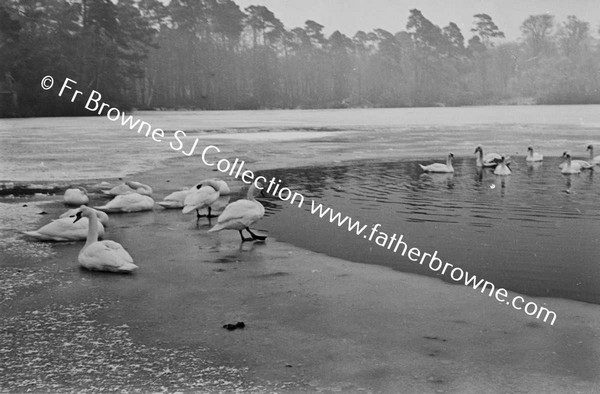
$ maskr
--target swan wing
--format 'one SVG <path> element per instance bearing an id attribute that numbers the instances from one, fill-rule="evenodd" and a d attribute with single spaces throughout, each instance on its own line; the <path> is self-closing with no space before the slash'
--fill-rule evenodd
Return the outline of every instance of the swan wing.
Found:
<path id="1" fill-rule="evenodd" d="M 50 241 L 72 241 L 85 240 L 87 237 L 89 220 L 86 217 L 74 223 L 71 217 L 57 219 L 43 226 L 36 231 L 29 231 L 23 233 L 39 240 Z M 98 231 L 98 236 L 100 237 L 104 235 L 104 226 L 99 222 Z"/>
<path id="2" fill-rule="evenodd" d="M 154 201 L 151 197 L 141 195 L 138 193 L 130 193 L 128 194 L 119 195 L 104 206 L 97 206 L 93 208 L 107 212 L 135 212 L 153 209 Z"/>
<path id="3" fill-rule="evenodd" d="M 65 203 L 72 205 L 83 205 L 88 203 L 89 199 L 87 195 L 83 190 L 75 188 L 65 190 L 64 199 Z"/>
<path id="4" fill-rule="evenodd" d="M 94 209 L 98 218 L 100 221 L 104 226 L 108 225 L 109 219 L 108 215 L 105 212 Z M 75 216 L 79 208 L 74 208 L 68 210 L 59 216 L 59 218 L 71 217 Z M 89 208 L 92 209 L 94 208 Z"/>
<path id="5" fill-rule="evenodd" d="M 163 199 L 164 200 L 157 203 L 165 208 L 183 208 L 185 199 L 188 194 L 189 194 L 190 190 L 183 190 L 181 191 L 177 191 L 170 194 Z"/>
<path id="6" fill-rule="evenodd" d="M 423 170 L 427 172 L 441 172 L 446 173 L 455 171 L 453 169 L 453 168 L 448 166 L 448 165 L 440 163 L 434 163 L 426 166 L 420 165 Z"/>
<path id="7" fill-rule="evenodd" d="M 242 229 L 249 226 L 264 216 L 264 208 L 259 202 L 242 199 L 243 200 L 238 200 L 228 205 L 218 219 L 217 225 L 208 231 L 217 231 L 223 229 Z"/>

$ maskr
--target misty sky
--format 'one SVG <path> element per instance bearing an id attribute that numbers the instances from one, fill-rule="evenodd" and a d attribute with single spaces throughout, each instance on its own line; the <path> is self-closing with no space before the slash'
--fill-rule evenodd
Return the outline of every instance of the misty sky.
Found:
<path id="1" fill-rule="evenodd" d="M 574 15 L 590 23 L 592 32 L 597 37 L 600 23 L 600 0 L 423 0 L 234 0 L 243 9 L 250 5 L 263 5 L 270 9 L 284 24 L 289 29 L 303 25 L 307 19 L 311 19 L 325 26 L 326 36 L 337 30 L 351 37 L 359 30 L 370 31 L 376 28 L 382 28 L 393 33 L 405 29 L 410 9 L 416 8 L 422 11 L 425 17 L 441 27 L 446 26 L 450 20 L 458 24 L 467 40 L 471 37 L 470 31 L 475 13 L 488 13 L 510 41 L 521 37 L 519 26 L 529 15 L 547 13 L 555 15 L 555 22 L 563 22 L 568 15 Z"/>

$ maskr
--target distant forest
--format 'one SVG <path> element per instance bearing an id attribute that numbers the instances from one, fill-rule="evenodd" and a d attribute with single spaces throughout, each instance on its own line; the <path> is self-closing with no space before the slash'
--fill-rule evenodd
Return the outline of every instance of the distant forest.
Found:
<path id="1" fill-rule="evenodd" d="M 0 3 L 0 116 L 44 116 L 89 114 L 82 105 L 57 96 L 60 84 L 47 93 L 40 88 L 41 77 L 51 74 L 59 83 L 68 77 L 78 82 L 77 88 L 89 93 L 93 88 L 101 93 L 105 101 L 122 109 L 240 109 L 447 106 L 502 103 L 555 104 L 600 103 L 600 45 L 589 22 L 570 15 L 566 21 L 559 21 L 547 14 L 525 16 L 521 26 L 522 37 L 516 42 L 506 42 L 504 34 L 489 14 L 474 14 L 472 30 L 463 32 L 454 22 L 440 28 L 417 9 L 407 10 L 407 20 L 398 14 L 398 33 L 377 29 L 369 32 L 359 31 L 351 37 L 336 31 L 327 37 L 323 32 L 324 26 L 312 20 L 290 30 L 265 6 L 251 6 L 242 10 L 233 0 L 171 0 L 167 6 L 156 0 L 10 0 Z"/>

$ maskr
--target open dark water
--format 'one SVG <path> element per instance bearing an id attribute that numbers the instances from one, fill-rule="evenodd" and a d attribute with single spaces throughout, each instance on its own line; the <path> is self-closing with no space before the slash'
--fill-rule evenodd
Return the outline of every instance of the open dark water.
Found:
<path id="1" fill-rule="evenodd" d="M 275 238 L 315 251 L 357 262 L 384 265 L 402 271 L 440 277 L 451 282 L 448 271 L 444 277 L 430 271 L 425 262 L 422 266 L 375 244 L 375 238 L 370 241 L 326 220 L 310 214 L 310 200 L 329 206 L 369 226 L 363 234 L 369 234 L 372 224 L 381 223 L 380 232 L 404 234 L 404 242 L 430 254 L 437 249 L 439 258 L 506 289 L 534 296 L 561 297 L 600 304 L 600 166 L 596 166 L 596 171 L 586 171 L 578 175 L 564 176 L 558 169 L 561 159 L 554 157 L 534 165 L 527 164 L 523 158 L 514 158 L 512 176 L 496 176 L 489 170 L 477 170 L 474 158 L 459 158 L 454 162 L 455 174 L 424 174 L 415 161 L 377 162 L 356 162 L 348 165 L 325 168 L 313 167 L 267 171 L 265 175 L 282 179 L 287 186 L 305 196 L 306 201 L 302 209 L 273 197 L 263 200 L 268 213 L 258 226 L 267 229 Z"/>

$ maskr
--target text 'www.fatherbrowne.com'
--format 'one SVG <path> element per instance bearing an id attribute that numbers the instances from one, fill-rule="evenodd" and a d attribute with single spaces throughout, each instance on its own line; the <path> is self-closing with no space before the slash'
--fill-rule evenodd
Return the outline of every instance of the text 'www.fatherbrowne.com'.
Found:
<path id="1" fill-rule="evenodd" d="M 556 318 L 556 313 L 533 302 L 526 302 L 522 296 L 509 297 L 508 291 L 503 288 L 496 288 L 494 284 L 484 279 L 478 279 L 476 275 L 472 275 L 468 272 L 447 262 L 443 262 L 437 255 L 437 250 L 433 254 L 423 253 L 416 247 L 410 248 L 404 240 L 403 233 L 399 236 L 395 233 L 390 236 L 386 233 L 379 230 L 380 224 L 373 225 L 370 229 L 370 233 L 364 233 L 368 225 L 364 225 L 348 216 L 343 216 L 341 212 L 336 212 L 329 207 L 311 201 L 311 214 L 316 215 L 342 228 L 346 228 L 348 232 L 354 233 L 370 241 L 374 240 L 377 245 L 388 250 L 398 253 L 412 261 L 417 262 L 421 265 L 428 265 L 431 271 L 438 272 L 442 275 L 448 275 L 454 281 L 471 287 L 475 290 L 479 290 L 483 294 L 487 293 L 489 297 L 494 296 L 498 302 L 509 305 L 518 310 L 523 310 L 526 314 L 554 325 Z"/>

